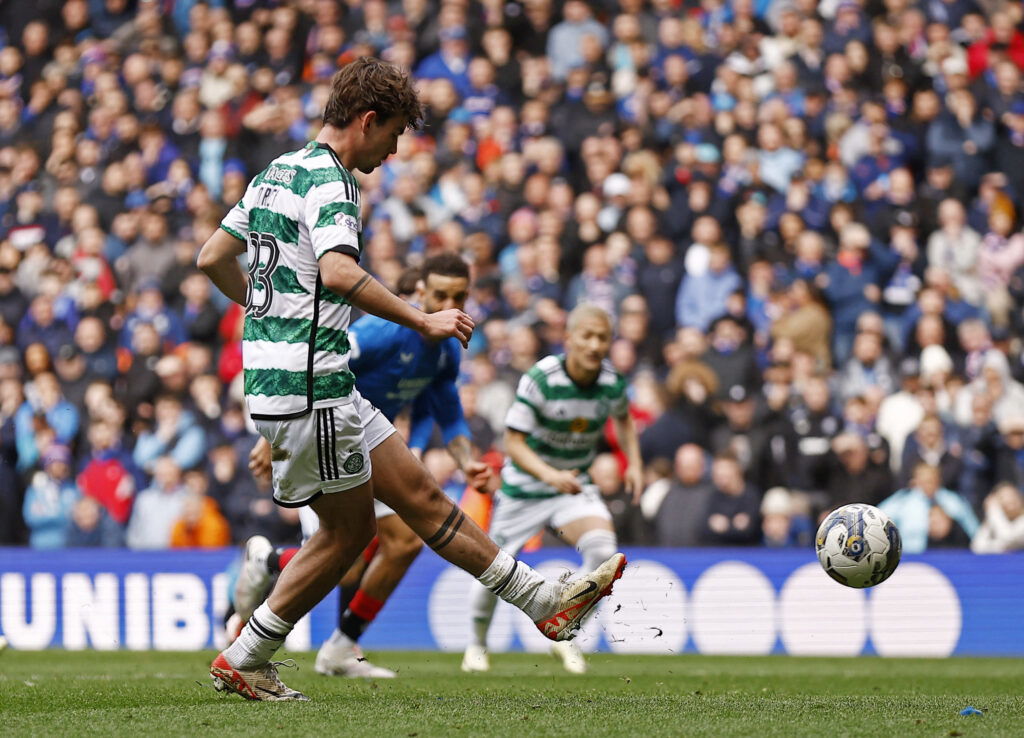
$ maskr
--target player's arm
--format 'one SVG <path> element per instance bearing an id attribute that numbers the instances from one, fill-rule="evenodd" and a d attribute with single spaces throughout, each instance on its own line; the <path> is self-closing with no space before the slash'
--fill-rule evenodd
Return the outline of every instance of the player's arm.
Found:
<path id="1" fill-rule="evenodd" d="M 466 347 L 472 334 L 475 323 L 470 316 L 460 310 L 454 309 L 431 314 L 426 314 L 393 294 L 382 284 L 360 267 L 353 256 L 335 251 L 329 251 L 320 258 L 320 271 L 323 285 L 365 312 L 413 329 L 429 339 L 438 340 L 454 336 Z"/>
<path id="2" fill-rule="evenodd" d="M 454 371 L 450 377 L 440 377 L 415 399 L 412 409 L 412 419 L 409 444 L 411 449 L 422 450 L 428 444 L 435 422 L 440 426 L 447 449 L 465 475 L 470 486 L 484 492 L 493 492 L 499 483 L 488 465 L 481 461 L 474 461 L 469 427 L 465 420 L 454 379 Z"/>
<path id="3" fill-rule="evenodd" d="M 527 473 L 564 494 L 577 494 L 583 490 L 578 478 L 579 470 L 560 470 L 548 464 L 532 449 L 527 444 L 527 433 L 507 427 L 504 438 L 505 450 L 510 459 L 521 469 Z"/>
<path id="4" fill-rule="evenodd" d="M 234 236 L 222 228 L 217 228 L 202 247 L 197 258 L 197 265 L 228 298 L 244 307 L 247 293 L 247 277 L 237 258 L 245 251 L 245 242 Z"/>
<path id="5" fill-rule="evenodd" d="M 632 494 L 633 504 L 638 505 L 644 488 L 643 464 L 640 449 L 638 433 L 632 416 L 627 412 L 623 417 L 613 417 L 614 428 L 620 445 L 627 458 L 627 467 L 624 480 L 626 490 Z"/>
<path id="6" fill-rule="evenodd" d="M 450 310 L 428 315 L 393 294 L 357 264 L 363 249 L 359 218 L 360 209 L 358 188 L 350 177 L 345 176 L 337 181 L 325 183 L 310 190 L 305 199 L 303 216 L 307 227 L 314 256 L 318 261 L 322 285 L 365 312 L 413 329 L 429 339 L 437 340 L 456 336 L 465 347 L 472 334 L 474 323 L 470 316 L 459 310 Z"/>

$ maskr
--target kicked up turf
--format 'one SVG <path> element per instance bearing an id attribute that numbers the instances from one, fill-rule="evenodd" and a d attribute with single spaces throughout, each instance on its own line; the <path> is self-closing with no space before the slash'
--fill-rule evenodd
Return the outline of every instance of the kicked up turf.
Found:
<path id="1" fill-rule="evenodd" d="M 281 669 L 283 681 L 311 696 L 311 703 L 252 703 L 213 692 L 207 670 L 213 652 L 7 652 L 0 653 L 0 731 L 6 736 L 92 735 L 169 735 L 396 736 L 414 738 L 465 736 L 797 736 L 1024 736 L 1024 661 L 996 659 L 822 659 L 783 657 L 635 656 L 597 654 L 589 656 L 590 672 L 581 678 L 568 675 L 546 654 L 494 654 L 488 675 L 465 675 L 459 669 L 460 655 L 422 652 L 383 652 L 370 655 L 372 661 L 399 671 L 399 679 L 362 681 L 323 677 L 313 672 L 313 654 L 281 654 L 295 658 L 300 669 Z M 981 716 L 961 717 L 959 711 L 969 705 L 985 711 Z"/>

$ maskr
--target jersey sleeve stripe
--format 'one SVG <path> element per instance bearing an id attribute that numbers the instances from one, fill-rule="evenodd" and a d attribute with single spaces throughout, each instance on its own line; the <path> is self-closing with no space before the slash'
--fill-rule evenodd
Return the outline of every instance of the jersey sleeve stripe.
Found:
<path id="1" fill-rule="evenodd" d="M 320 208 L 317 221 L 314 227 L 318 228 L 325 227 L 333 227 L 338 225 L 334 217 L 339 214 L 344 214 L 352 217 L 358 219 L 359 213 L 357 206 L 352 201 L 348 202 L 335 202 L 326 204 Z"/>
<path id="2" fill-rule="evenodd" d="M 222 223 L 220 224 L 220 228 L 235 238 L 242 241 L 246 241 L 246 238 L 236 230 Z"/>

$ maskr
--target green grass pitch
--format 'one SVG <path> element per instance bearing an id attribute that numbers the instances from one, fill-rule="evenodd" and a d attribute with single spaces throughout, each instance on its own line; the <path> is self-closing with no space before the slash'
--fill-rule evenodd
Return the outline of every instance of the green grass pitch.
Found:
<path id="1" fill-rule="evenodd" d="M 483 677 L 461 674 L 457 653 L 371 653 L 374 661 L 400 671 L 399 679 L 367 682 L 321 677 L 312 670 L 313 654 L 293 654 L 300 669 L 282 669 L 286 683 L 309 694 L 311 703 L 258 704 L 213 692 L 206 670 L 213 653 L 21 652 L 9 650 L 0 654 L 0 717 L 4 736 L 101 735 L 243 735 L 415 737 L 487 736 L 797 736 L 1024 736 L 1024 661 L 987 659 L 916 660 L 743 657 L 591 655 L 591 672 L 582 677 L 570 677 L 546 654 L 499 654 L 492 656 L 492 671 Z M 959 717 L 959 711 L 968 704 L 984 710 L 984 716 Z"/>

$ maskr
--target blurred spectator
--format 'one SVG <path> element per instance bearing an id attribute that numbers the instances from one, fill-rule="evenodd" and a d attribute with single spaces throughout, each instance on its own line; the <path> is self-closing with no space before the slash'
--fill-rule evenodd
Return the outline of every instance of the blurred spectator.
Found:
<path id="1" fill-rule="evenodd" d="M 713 320 L 726 312 L 726 301 L 728 296 L 743 286 L 741 279 L 731 264 L 728 247 L 723 244 L 714 244 L 709 249 L 708 263 L 706 269 L 696 273 L 690 271 L 683 279 L 677 296 L 675 313 L 677 324 L 681 326 L 693 326 L 705 332 Z"/>
<path id="2" fill-rule="evenodd" d="M 136 492 L 141 486 L 141 477 L 130 454 L 122 445 L 123 437 L 119 428 L 114 424 L 105 420 L 93 420 L 88 427 L 87 438 L 90 449 L 89 455 L 77 479 L 77 484 L 83 495 L 95 499 L 103 509 L 103 514 L 109 517 L 116 524 L 123 525 L 128 522 Z"/>
<path id="3" fill-rule="evenodd" d="M 810 518 L 800 501 L 788 489 L 777 487 L 768 490 L 763 497 L 760 510 L 763 539 L 766 546 L 774 548 L 797 547 L 811 546 L 814 532 Z"/>
<path id="4" fill-rule="evenodd" d="M 115 548 L 123 546 L 124 536 L 123 530 L 98 501 L 89 496 L 81 496 L 72 507 L 70 525 L 67 536 L 67 546 L 71 548 L 94 547 Z"/>
<path id="5" fill-rule="evenodd" d="M 174 524 L 170 536 L 170 548 L 215 548 L 229 545 L 231 538 L 228 522 L 221 513 L 215 501 L 206 495 L 209 483 L 204 472 L 195 470 L 185 473 L 184 482 L 188 492 L 183 503 L 181 515 Z"/>
<path id="6" fill-rule="evenodd" d="M 702 539 L 703 545 L 753 545 L 759 543 L 761 538 L 760 496 L 754 489 L 745 483 L 739 461 L 728 455 L 722 455 L 713 460 L 711 472 L 712 490 L 705 512 L 702 517 L 704 528 Z"/>
<path id="7" fill-rule="evenodd" d="M 185 470 L 193 468 L 202 460 L 205 449 L 205 434 L 192 415 L 183 409 L 181 399 L 171 393 L 158 396 L 154 405 L 154 427 L 141 434 L 136 442 L 133 458 L 136 465 L 147 472 L 152 473 L 155 460 L 168 454 L 175 462 L 179 468 Z"/>
<path id="8" fill-rule="evenodd" d="M 711 324 L 708 331 L 709 345 L 701 360 L 714 371 L 721 391 L 731 391 L 735 386 L 745 390 L 758 388 L 760 380 L 753 344 L 747 328 L 750 324 L 727 314 L 716 318 Z"/>
<path id="9" fill-rule="evenodd" d="M 938 467 L 923 463 L 914 468 L 910 487 L 899 490 L 879 504 L 879 508 L 890 518 L 900 531 L 904 552 L 913 554 L 925 551 L 931 542 L 941 544 L 948 540 L 956 541 L 959 537 L 955 525 L 962 529 L 964 545 L 976 534 L 979 523 L 969 504 L 957 492 L 941 487 L 941 473 Z M 933 514 L 932 507 L 937 507 L 941 510 Z"/>
<path id="10" fill-rule="evenodd" d="M 831 510 L 843 505 L 858 502 L 877 504 L 887 497 L 893 488 L 894 478 L 887 465 L 876 462 L 871 456 L 868 445 L 864 438 L 856 433 L 844 432 L 836 437 L 831 444 L 835 462 L 828 476 L 826 490 L 827 510 Z"/>
<path id="11" fill-rule="evenodd" d="M 958 489 L 963 467 L 961 446 L 955 442 L 947 442 L 946 431 L 940 418 L 936 415 L 926 415 L 921 421 L 914 433 L 907 439 L 902 456 L 900 482 L 905 485 L 909 483 L 914 469 L 922 463 L 939 468 L 942 486 L 951 489 Z"/>
<path id="12" fill-rule="evenodd" d="M 656 492 L 653 487 L 645 491 L 642 506 L 645 517 L 653 522 L 656 542 L 658 546 L 693 547 L 704 544 L 705 513 L 714 491 L 707 475 L 706 452 L 695 444 L 684 444 L 675 454 L 672 478 Z"/>
<path id="13" fill-rule="evenodd" d="M 176 522 L 183 514 L 185 503 L 189 493 L 182 481 L 182 471 L 178 464 L 170 456 L 161 456 L 153 463 L 153 481 L 151 485 L 137 494 L 130 519 L 126 531 L 125 542 L 131 549 L 165 549 L 170 546 L 172 533 Z"/>
<path id="14" fill-rule="evenodd" d="M 976 553 L 1004 553 L 1024 548 L 1024 498 L 1018 488 L 1008 483 L 1001 483 L 984 500 L 984 518 L 979 529 L 971 541 L 971 549 Z"/>
<path id="15" fill-rule="evenodd" d="M 241 543 L 253 535 L 263 535 L 275 542 L 285 543 L 297 540 L 299 536 L 297 511 L 274 505 L 269 479 L 255 478 L 231 444 L 219 443 L 210 450 L 210 495 L 217 503 L 228 521 L 234 542 Z"/>
<path id="16" fill-rule="evenodd" d="M 52 445 L 42 456 L 42 470 L 35 473 L 26 492 L 24 506 L 25 521 L 30 531 L 29 544 L 36 549 L 58 549 L 66 546 L 73 508 L 80 494 L 70 478 L 72 460 L 70 451 L 66 446 Z"/>
<path id="17" fill-rule="evenodd" d="M 702 363 L 695 361 L 684 361 L 676 364 L 665 383 L 665 388 L 669 396 L 669 403 L 665 411 L 657 420 L 641 433 L 640 440 L 642 458 L 648 465 L 658 458 L 668 461 L 674 458 L 677 450 L 684 444 L 708 442 L 705 431 L 712 423 L 711 399 L 718 388 L 717 380 L 712 370 Z"/>
<path id="18" fill-rule="evenodd" d="M 1024 489 L 1024 414 L 1022 410 L 1023 406 L 1018 406 L 1016 411 L 1002 419 L 998 426 L 1001 437 L 1001 445 L 998 455 L 996 475 L 999 481 L 1008 481 Z"/>
<path id="19" fill-rule="evenodd" d="M 57 378 L 49 371 L 38 375 L 32 383 L 26 387 L 26 400 L 14 416 L 19 469 L 26 470 L 34 464 L 44 450 L 41 446 L 41 440 L 52 435 L 55 442 L 66 445 L 72 443 L 77 433 L 79 424 L 79 410 L 64 398 Z"/>
<path id="20" fill-rule="evenodd" d="M 939 203 L 938 214 L 939 229 L 934 231 L 928 239 L 927 248 L 928 262 L 930 266 L 946 271 L 950 276 L 961 298 L 974 305 L 983 303 L 983 290 L 978 271 L 978 254 L 981 243 L 981 236 L 966 224 L 966 214 L 963 204 L 955 198 L 949 198 Z"/>
<path id="21" fill-rule="evenodd" d="M 807 381 L 803 390 L 802 403 L 798 404 L 792 412 L 790 421 L 791 425 L 789 443 L 793 450 L 792 456 L 793 462 L 791 487 L 806 491 L 826 489 L 829 470 L 829 455 L 831 439 L 841 431 L 840 422 L 832 410 L 830 391 L 827 383 L 822 377 L 814 376 Z"/>
<path id="22" fill-rule="evenodd" d="M 789 341 L 795 351 L 807 354 L 815 359 L 823 371 L 831 366 L 831 351 L 832 319 L 823 303 L 819 291 L 810 283 L 798 278 L 789 287 L 780 317 L 772 324 L 771 335 L 776 342 Z"/>
<path id="23" fill-rule="evenodd" d="M 849 356 L 856 330 L 857 320 L 861 313 L 875 309 L 881 298 L 880 286 L 888 281 L 899 260 L 897 255 L 873 242 L 867 228 L 858 223 L 849 223 L 843 227 L 839 235 L 839 251 L 835 260 L 826 269 L 824 279 L 824 293 L 833 311 L 834 327 L 833 350 L 837 363 L 843 364 Z"/>
<path id="24" fill-rule="evenodd" d="M 843 368 L 840 382 L 843 398 L 862 396 L 874 390 L 884 396 L 893 393 L 896 388 L 895 374 L 888 358 L 883 352 L 882 336 L 873 332 L 859 332 L 854 339 L 852 355 Z"/>
<path id="25" fill-rule="evenodd" d="M 620 545 L 645 545 L 649 543 L 645 522 L 638 506 L 633 504 L 632 494 L 625 491 L 619 462 L 613 454 L 598 454 L 593 461 L 589 470 L 590 477 L 601 493 L 602 497 L 611 514 L 614 527 Z"/>

